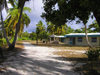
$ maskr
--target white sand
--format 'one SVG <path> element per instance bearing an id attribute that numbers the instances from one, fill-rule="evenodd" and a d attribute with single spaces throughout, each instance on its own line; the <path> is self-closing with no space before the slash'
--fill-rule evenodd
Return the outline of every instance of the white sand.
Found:
<path id="1" fill-rule="evenodd" d="M 0 73 L 0 75 L 79 75 L 79 73 L 75 72 L 72 70 L 76 65 L 73 64 L 73 62 L 67 60 L 63 60 L 65 59 L 60 57 L 61 56 L 53 55 L 54 50 L 55 51 L 58 51 L 53 48 L 48 47 L 34 46 L 27 42 L 24 42 L 24 48 L 25 46 L 24 50 L 25 49 L 22 53 L 19 53 L 18 55 L 11 57 L 4 63 L 3 64 L 5 67 L 6 65 L 7 71 L 3 73 Z M 76 63 L 81 65 L 78 66 L 85 64 L 83 63 Z"/>

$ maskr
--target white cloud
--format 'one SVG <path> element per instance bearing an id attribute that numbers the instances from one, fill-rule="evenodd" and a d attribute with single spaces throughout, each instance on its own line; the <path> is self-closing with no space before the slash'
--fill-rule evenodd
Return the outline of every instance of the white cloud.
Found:
<path id="1" fill-rule="evenodd" d="M 41 13 L 42 15 L 43 9 L 43 5 L 42 0 L 31 0 L 28 2 L 26 2 L 25 6 L 32 8 L 31 9 L 31 13 L 30 14 L 31 16 L 40 17 Z"/>
<path id="2" fill-rule="evenodd" d="M 83 27 L 84 25 L 82 23 L 76 24 L 76 21 L 72 21 L 72 22 L 66 24 L 69 26 L 74 29 L 79 29 Z"/>
<path id="3" fill-rule="evenodd" d="M 35 31 L 36 25 L 40 20 L 42 20 L 44 24 L 45 22 L 44 21 L 41 17 L 41 15 L 43 11 L 43 5 L 42 0 L 31 0 L 28 2 L 26 2 L 25 6 L 32 8 L 31 9 L 31 13 L 28 13 L 27 11 L 28 16 L 30 17 L 31 21 L 30 25 L 26 28 L 25 26 L 24 31 L 29 31 L 27 32 Z"/>

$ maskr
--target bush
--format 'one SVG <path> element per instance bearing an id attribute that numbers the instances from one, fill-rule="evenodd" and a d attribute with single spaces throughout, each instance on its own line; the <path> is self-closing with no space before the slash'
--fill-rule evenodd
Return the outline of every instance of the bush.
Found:
<path id="1" fill-rule="evenodd" d="M 86 52 L 87 57 L 88 55 L 88 60 L 91 61 L 95 61 L 99 59 L 100 53 L 100 49 L 92 49 Z"/>
<path id="2" fill-rule="evenodd" d="M 27 40 L 31 40 L 27 37 L 22 37 L 17 39 L 19 40 L 17 41 Z"/>

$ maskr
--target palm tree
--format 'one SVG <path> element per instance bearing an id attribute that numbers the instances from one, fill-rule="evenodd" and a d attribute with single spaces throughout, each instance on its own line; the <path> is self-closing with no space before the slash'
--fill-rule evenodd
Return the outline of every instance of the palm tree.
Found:
<path id="1" fill-rule="evenodd" d="M 30 1 L 28 0 L 18 0 L 18 5 L 17 9 L 18 9 L 19 16 L 18 19 L 19 17 L 17 24 L 16 22 L 15 34 L 14 39 L 11 45 L 11 43 L 10 43 L 7 37 L 6 32 L 4 28 L 4 26 L 2 14 L 2 10 L 5 6 L 7 9 L 7 4 L 6 0 L 0 0 L 0 12 L 2 24 L 3 34 L 4 32 L 4 37 L 5 37 L 9 47 L 9 49 L 13 49 L 15 46 L 15 45 L 17 38 L 18 33 L 20 30 L 20 24 L 23 11 L 23 7 L 24 7 L 26 1 Z M 14 5 L 16 0 L 9 0 L 9 2 L 13 5 Z"/>
<path id="2" fill-rule="evenodd" d="M 15 45 L 17 38 L 18 33 L 20 30 L 20 26 L 22 15 L 24 6 L 26 1 L 30 1 L 28 0 L 18 0 L 18 5 L 17 10 L 18 8 L 19 17 L 18 22 L 16 24 L 15 34 L 14 39 L 12 43 L 11 45 L 10 43 L 9 50 L 12 50 L 15 46 Z"/>
<path id="3" fill-rule="evenodd" d="M 45 30 L 45 27 L 42 22 L 43 21 L 39 21 L 37 25 L 35 26 L 37 26 L 36 29 L 37 38 L 36 39 L 36 44 L 38 44 L 38 39 L 40 35 L 41 38 L 41 33 L 42 35 Z"/>
<path id="4" fill-rule="evenodd" d="M 5 6 L 6 10 L 9 8 L 7 8 L 7 4 L 6 0 L 0 0 L 0 14 L 2 27 L 3 34 L 6 40 L 8 45 L 10 45 L 10 43 L 6 35 L 6 30 L 5 32 L 4 24 L 3 20 L 2 11 Z"/>
<path id="5" fill-rule="evenodd" d="M 51 35 L 53 34 L 62 35 L 66 34 L 66 32 L 67 28 L 68 28 L 66 24 L 59 26 L 57 26 L 51 23 L 52 22 L 47 22 L 47 27 L 48 25 L 47 30 Z"/>
<path id="6" fill-rule="evenodd" d="M 0 26 L 2 23 L 2 27 L 1 27 L 4 33 L 5 38 L 8 39 L 6 37 L 6 33 L 5 33 L 3 20 L 2 13 L 3 8 L 5 7 L 7 10 L 7 4 L 6 0 L 0 0 L 0 17 L 1 21 Z M 3 54 L 1 46 L 0 49 L 0 54 L 2 57 L 3 58 L 4 57 Z M 7 41 L 8 41 L 8 40 L 7 39 Z"/>
<path id="7" fill-rule="evenodd" d="M 13 29 L 15 29 L 16 28 L 16 24 L 17 24 L 19 18 L 19 13 L 18 13 L 18 10 L 17 7 L 18 7 L 18 3 L 16 1 L 14 5 L 12 5 L 14 7 L 9 9 L 9 13 L 8 13 L 7 19 L 5 21 L 7 29 L 6 30 L 7 32 L 10 32 L 8 31 L 9 29 L 8 28 L 11 28 L 12 30 L 11 31 L 13 32 Z M 22 18 L 21 18 L 20 29 L 18 34 L 21 35 L 22 32 L 24 28 L 24 26 L 26 25 L 26 28 L 29 24 L 30 22 L 30 19 L 25 12 L 22 13 Z M 31 11 L 31 9 L 27 7 L 25 7 L 23 8 L 23 11 L 28 11 L 29 12 Z M 12 28 L 14 28 L 12 29 Z"/>
<path id="8" fill-rule="evenodd" d="M 58 26 L 56 32 L 56 34 L 61 35 L 65 35 L 68 27 L 65 23 L 64 25 Z"/>
<path id="9" fill-rule="evenodd" d="M 47 22 L 47 27 L 48 25 L 47 30 L 51 35 L 56 33 L 55 32 L 56 30 L 54 29 L 56 29 L 54 24 L 50 23 L 52 22 Z"/>

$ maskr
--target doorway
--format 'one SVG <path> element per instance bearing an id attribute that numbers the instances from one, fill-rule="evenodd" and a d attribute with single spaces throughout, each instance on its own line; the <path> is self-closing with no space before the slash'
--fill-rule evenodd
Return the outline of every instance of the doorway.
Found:
<path id="1" fill-rule="evenodd" d="M 69 44 L 71 45 L 75 45 L 75 37 L 70 37 L 70 41 Z"/>

